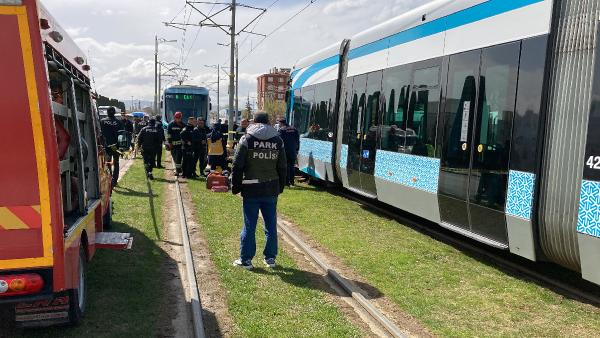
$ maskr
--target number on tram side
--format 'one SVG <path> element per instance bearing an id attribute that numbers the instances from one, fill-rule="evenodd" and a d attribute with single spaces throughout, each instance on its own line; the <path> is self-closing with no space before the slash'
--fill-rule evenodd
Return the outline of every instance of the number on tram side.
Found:
<path id="1" fill-rule="evenodd" d="M 591 169 L 600 170 L 600 156 L 590 156 L 586 162 L 586 166 L 587 166 Z"/>

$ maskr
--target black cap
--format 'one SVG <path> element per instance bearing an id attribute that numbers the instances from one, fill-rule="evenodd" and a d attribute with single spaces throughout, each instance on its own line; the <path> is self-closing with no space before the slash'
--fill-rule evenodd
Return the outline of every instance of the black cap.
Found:
<path id="1" fill-rule="evenodd" d="M 263 112 L 259 112 L 254 115 L 254 122 L 257 123 L 268 124 L 269 122 L 269 118 L 268 114 Z"/>

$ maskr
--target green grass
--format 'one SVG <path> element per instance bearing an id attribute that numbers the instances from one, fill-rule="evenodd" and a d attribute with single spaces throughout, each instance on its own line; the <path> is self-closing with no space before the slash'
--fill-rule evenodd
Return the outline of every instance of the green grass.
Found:
<path id="1" fill-rule="evenodd" d="M 158 179 L 150 184 L 154 195 L 150 198 L 141 160 L 137 160 L 113 192 L 114 226 L 111 231 L 133 233 L 134 239 L 132 251 L 123 251 L 99 250 L 88 266 L 88 304 L 86 316 L 82 325 L 75 327 L 62 327 L 24 331 L 27 336 L 36 337 L 149 337 L 156 336 L 158 319 L 162 313 L 161 306 L 164 302 L 165 290 L 161 278 L 162 266 L 167 258 L 158 243 L 163 232 L 161 209 L 165 184 Z M 160 170 L 155 170 L 155 177 L 160 180 L 165 173 Z"/>
<path id="2" fill-rule="evenodd" d="M 213 193 L 205 189 L 204 182 L 192 182 L 190 186 L 198 212 L 200 225 L 207 238 L 212 258 L 218 270 L 223 287 L 227 290 L 227 299 L 229 311 L 235 323 L 235 336 L 246 337 L 354 337 L 362 334 L 346 319 L 342 311 L 328 301 L 322 290 L 318 289 L 311 280 L 311 273 L 301 270 L 286 253 L 281 250 L 277 260 L 280 267 L 273 270 L 261 268 L 262 259 L 260 255 L 264 246 L 262 230 L 257 229 L 257 256 L 254 260 L 255 270 L 248 271 L 232 266 L 233 260 L 239 257 L 239 235 L 242 223 L 241 199 L 229 193 Z"/>
<path id="3" fill-rule="evenodd" d="M 600 337 L 600 309 L 567 299 L 533 283 L 519 279 L 442 243 L 386 218 L 361 208 L 358 204 L 314 187 L 302 185 L 285 192 L 280 200 L 280 212 L 295 223 L 307 234 L 342 259 L 345 264 L 364 277 L 370 285 L 378 289 L 402 309 L 419 320 L 436 334 L 443 336 L 466 336 Z"/>

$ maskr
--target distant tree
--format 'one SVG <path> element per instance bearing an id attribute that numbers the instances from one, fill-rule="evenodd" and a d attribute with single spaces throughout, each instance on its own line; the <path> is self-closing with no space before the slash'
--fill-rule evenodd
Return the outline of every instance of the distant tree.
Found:
<path id="1" fill-rule="evenodd" d="M 120 101 L 116 99 L 109 98 L 102 95 L 99 95 L 97 101 L 98 106 L 114 106 L 124 111 L 126 110 L 125 103 Z"/>
<path id="2" fill-rule="evenodd" d="M 275 100 L 267 98 L 264 103 L 264 109 L 263 109 L 269 116 L 271 122 L 274 124 L 277 118 L 285 116 L 285 114 L 287 106 L 285 102 L 280 100 Z"/>
<path id="3" fill-rule="evenodd" d="M 252 117 L 252 108 L 249 101 L 246 104 L 245 109 L 246 110 L 242 111 L 242 118 L 245 119 L 251 119 Z"/>

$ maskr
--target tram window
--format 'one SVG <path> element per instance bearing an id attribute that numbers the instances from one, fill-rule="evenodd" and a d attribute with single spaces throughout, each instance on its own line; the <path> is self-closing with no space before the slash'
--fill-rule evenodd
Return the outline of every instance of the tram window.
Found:
<path id="1" fill-rule="evenodd" d="M 541 103 L 543 90 L 544 72 L 546 57 L 547 36 L 534 38 L 523 40 L 521 51 L 517 98 L 510 159 L 510 168 L 516 170 L 532 172 L 535 170 L 536 160 L 537 147 L 541 109 L 542 107 Z"/>
<path id="2" fill-rule="evenodd" d="M 332 130 L 331 127 L 331 114 L 332 90 L 334 83 L 329 81 L 328 83 L 324 83 L 315 85 L 314 96 L 315 96 L 314 105 L 314 116 L 311 117 L 311 121 L 309 129 L 309 137 L 315 139 L 332 141 L 332 136 L 330 139 L 329 135 Z"/>
<path id="3" fill-rule="evenodd" d="M 411 103 L 407 118 L 406 129 L 406 137 L 405 152 L 415 155 L 433 157 L 435 154 L 435 135 L 437 120 L 439 109 L 439 98 L 440 94 L 439 89 L 424 89 L 413 92 L 411 96 Z"/>
<path id="4" fill-rule="evenodd" d="M 306 137 L 308 135 L 312 109 L 312 103 L 314 100 L 314 91 L 313 87 L 306 87 L 302 88 L 301 95 L 300 112 L 299 127 L 298 129 L 301 134 Z"/>
<path id="5" fill-rule="evenodd" d="M 385 150 L 397 152 L 403 151 L 405 143 L 406 133 L 406 113 L 408 108 L 411 77 L 411 71 L 409 67 L 401 66 L 383 72 L 383 92 L 386 97 L 383 115 L 383 124 L 381 140 L 381 148 Z"/>
<path id="6" fill-rule="evenodd" d="M 414 75 L 414 85 L 418 87 L 436 87 L 439 83 L 439 72 L 440 68 L 436 66 L 437 67 L 432 67 L 428 68 L 415 70 Z"/>

